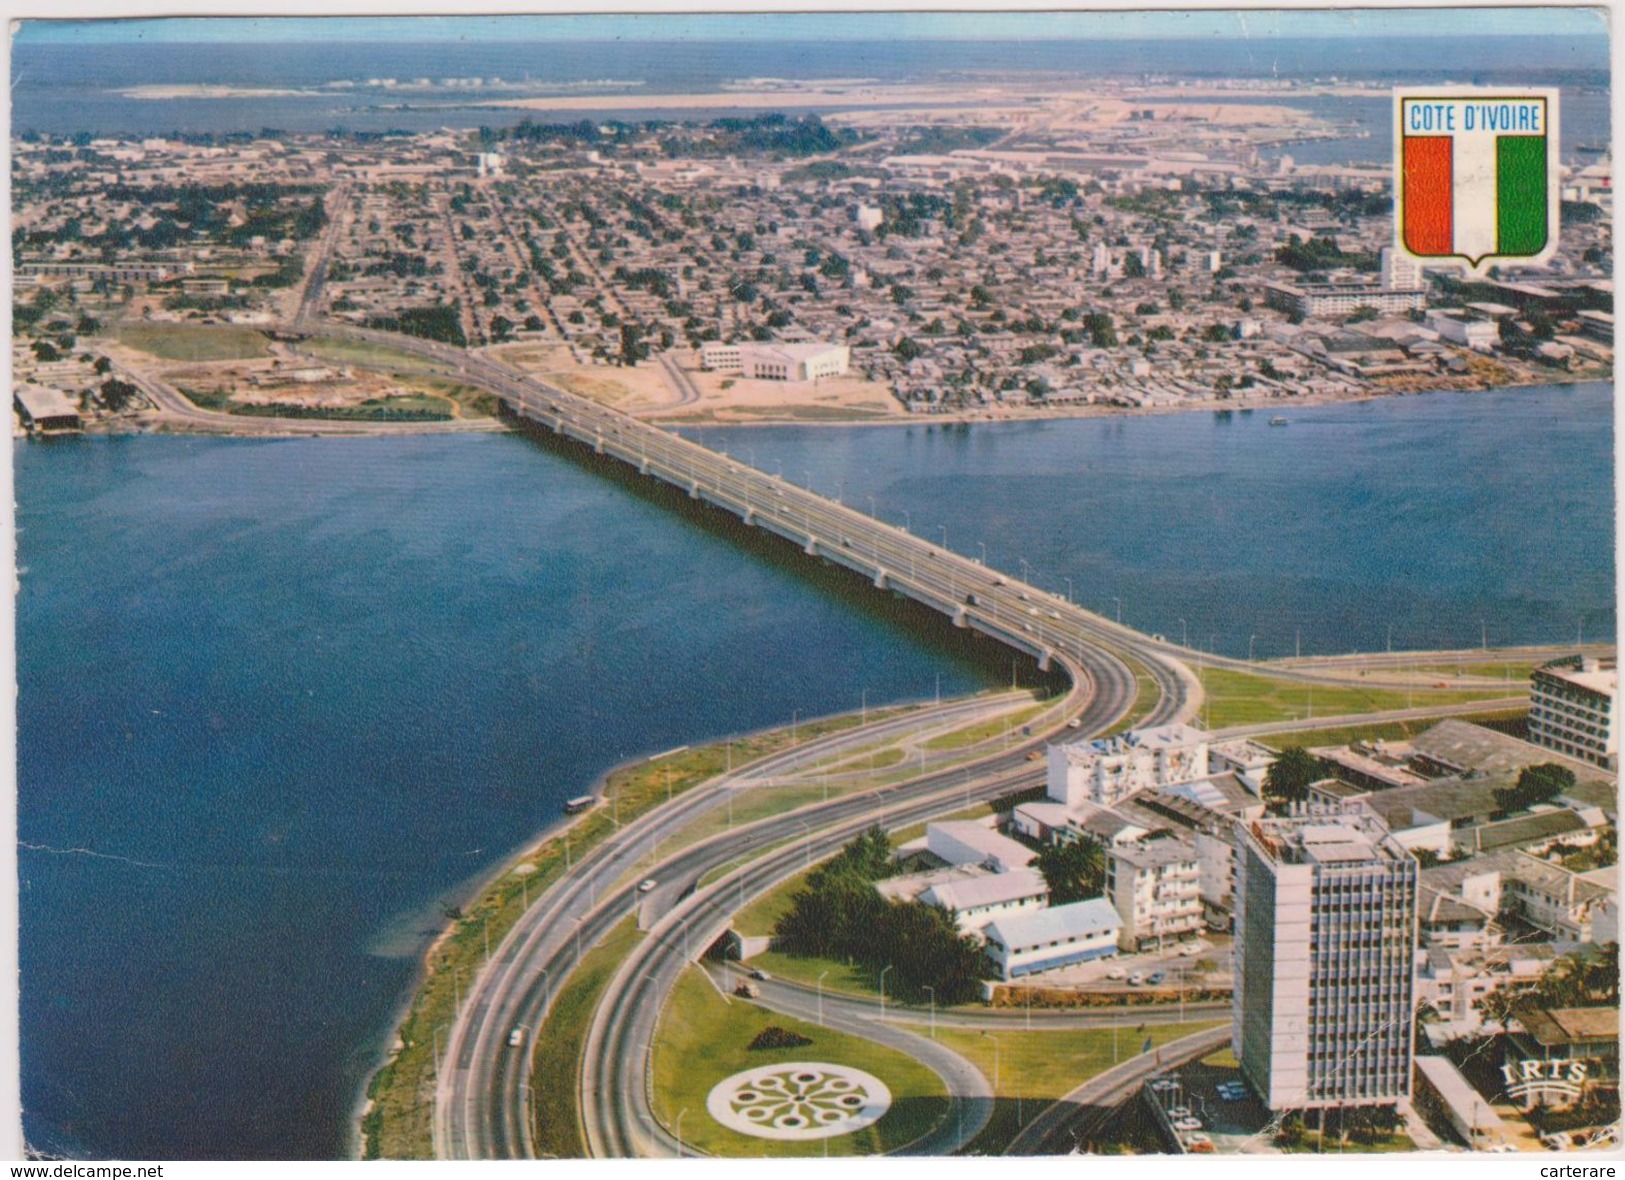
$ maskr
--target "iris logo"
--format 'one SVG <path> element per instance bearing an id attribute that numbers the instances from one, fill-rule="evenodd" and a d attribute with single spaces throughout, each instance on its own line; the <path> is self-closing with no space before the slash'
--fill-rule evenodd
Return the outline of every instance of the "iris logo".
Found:
<path id="1" fill-rule="evenodd" d="M 1575 1100 L 1581 1096 L 1587 1076 L 1587 1062 L 1579 1061 L 1525 1059 L 1516 1063 L 1507 1063 L 1500 1067 L 1507 1097 L 1521 1100 L 1538 1093 L 1542 1098 L 1556 1094 Z"/>

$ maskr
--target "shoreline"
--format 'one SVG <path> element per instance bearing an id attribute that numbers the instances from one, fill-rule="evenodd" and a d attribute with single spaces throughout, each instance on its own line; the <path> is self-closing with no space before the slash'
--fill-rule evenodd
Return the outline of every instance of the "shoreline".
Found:
<path id="1" fill-rule="evenodd" d="M 367 1138 L 363 1123 L 375 1103 L 369 1093 L 377 1076 L 395 1059 L 400 1031 L 430 975 L 431 958 L 455 933 L 459 919 L 445 918 L 443 907 L 450 904 L 466 911 L 522 863 L 563 831 L 579 825 L 598 810 L 597 806 L 577 815 L 563 815 L 519 842 L 485 869 L 440 893 L 426 903 L 442 918 L 439 932 L 419 951 L 413 953 L 417 964 L 375 1043 L 377 1050 L 369 1055 L 373 1062 L 361 1079 L 349 1118 L 348 1159 L 364 1160 Z M 704 739 L 700 745 L 687 745 L 671 750 L 630 757 L 602 771 L 586 791 L 599 799 L 601 805 L 611 777 L 660 758 L 789 731 L 792 727 L 779 725 Z M 927 697 L 918 697 L 876 705 L 869 711 L 878 717 L 890 710 L 917 708 L 929 702 Z M 801 721 L 802 728 L 858 715 L 851 710 Z"/>
<path id="2" fill-rule="evenodd" d="M 1371 390 L 1349 395 L 1309 395 L 1287 398 L 1266 398 L 1141 407 L 1079 405 L 1026 411 L 1018 409 L 962 411 L 936 414 L 904 414 L 882 417 L 825 418 L 769 417 L 734 419 L 709 415 L 685 417 L 661 413 L 629 415 L 645 423 L 675 431 L 710 428 L 807 427 L 885 427 L 990 424 L 1171 416 L 1181 414 L 1270 410 L 1286 414 L 1293 408 L 1365 403 L 1385 399 L 1451 393 L 1471 394 L 1504 391 L 1613 385 L 1612 377 L 1565 378 L 1557 374 L 1553 380 L 1451 388 L 1412 390 Z M 442 423 L 370 423 L 328 419 L 249 418 L 249 424 L 156 422 L 150 418 L 103 422 L 81 433 L 101 435 L 202 435 L 247 438 L 375 437 L 408 434 L 485 434 L 512 433 L 512 428 L 495 419 L 454 420 Z"/>

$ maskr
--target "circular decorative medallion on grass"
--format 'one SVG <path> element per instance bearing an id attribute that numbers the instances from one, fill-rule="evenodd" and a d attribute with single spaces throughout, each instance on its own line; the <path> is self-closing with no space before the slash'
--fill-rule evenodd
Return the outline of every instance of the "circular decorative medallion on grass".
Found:
<path id="1" fill-rule="evenodd" d="M 891 1092 L 881 1080 L 864 1071 L 836 1064 L 793 1062 L 737 1073 L 717 1084 L 708 1095 L 707 1108 L 716 1121 L 734 1131 L 762 1138 L 785 1140 L 821 1139 L 849 1133 L 877 1122 L 891 1106 Z"/>

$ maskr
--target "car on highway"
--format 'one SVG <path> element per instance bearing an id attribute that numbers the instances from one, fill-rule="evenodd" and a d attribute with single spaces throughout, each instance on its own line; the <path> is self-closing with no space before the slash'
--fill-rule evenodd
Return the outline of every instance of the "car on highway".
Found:
<path id="1" fill-rule="evenodd" d="M 1112 980 L 1122 980 L 1126 978 L 1127 972 L 1125 968 L 1121 967 L 1112 967 L 1106 974 L 1106 978 Z"/>
<path id="2" fill-rule="evenodd" d="M 753 969 L 750 973 L 750 977 L 755 980 L 762 981 L 770 981 L 771 977 L 768 973 L 760 969 Z"/>
<path id="3" fill-rule="evenodd" d="M 1137 972 L 1129 976 L 1127 983 L 1133 987 L 1138 987 L 1145 983 L 1145 977 L 1143 973 Z"/>
<path id="4" fill-rule="evenodd" d="M 657 886 L 658 882 L 651 878 L 642 881 L 637 887 L 639 894 L 646 894 L 654 890 Z"/>
<path id="5" fill-rule="evenodd" d="M 1191 1108 L 1182 1104 L 1172 1106 L 1167 1109 L 1167 1113 L 1170 1119 L 1175 1120 L 1180 1120 L 1191 1117 L 1192 1113 Z"/>
<path id="6" fill-rule="evenodd" d="M 1198 1119 L 1194 1117 L 1182 1117 L 1174 1122 L 1175 1129 L 1179 1131 L 1192 1132 L 1196 1132 L 1201 1130 L 1203 1126 L 1202 1122 Z"/>
<path id="7" fill-rule="evenodd" d="M 997 586 L 1002 586 L 1007 584 L 1007 579 L 1002 575 L 996 575 L 993 579 L 993 584 Z"/>
<path id="8" fill-rule="evenodd" d="M 1025 590 L 1018 592 L 1018 598 L 1022 601 L 1029 601 L 1029 597 Z"/>
<path id="9" fill-rule="evenodd" d="M 1203 1154 L 1214 1153 L 1216 1149 L 1209 1135 L 1201 1131 L 1195 1131 L 1188 1134 L 1186 1141 L 1188 1151 L 1195 1154 Z"/>
<path id="10" fill-rule="evenodd" d="M 525 1030 L 524 1026 L 517 1026 L 511 1032 L 508 1039 L 508 1045 L 511 1047 L 520 1047 L 523 1043 Z"/>
<path id="11" fill-rule="evenodd" d="M 1067 722 L 1067 728 L 1072 729 L 1078 729 L 1082 727 L 1082 722 L 1080 718 L 1073 718 Z"/>
<path id="12" fill-rule="evenodd" d="M 1165 981 L 1166 977 L 1165 973 L 1160 971 L 1154 971 L 1146 979 L 1147 984 L 1152 985 L 1158 985 Z"/>

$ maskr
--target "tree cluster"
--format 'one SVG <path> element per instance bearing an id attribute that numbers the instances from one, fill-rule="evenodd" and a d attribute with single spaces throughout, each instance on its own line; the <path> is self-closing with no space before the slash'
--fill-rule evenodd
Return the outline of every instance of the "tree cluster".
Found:
<path id="1" fill-rule="evenodd" d="M 833 859 L 812 871 L 773 930 L 776 945 L 789 954 L 855 961 L 877 972 L 891 966 L 887 981 L 889 994 L 915 1002 L 926 997 L 925 987 L 933 988 L 937 1003 L 957 1003 L 974 998 L 990 968 L 976 941 L 962 934 L 946 911 L 917 902 L 886 901 L 874 888 L 874 883 L 893 872 L 889 841 L 878 825 L 853 840 Z"/>
<path id="2" fill-rule="evenodd" d="M 1266 773 L 1263 788 L 1265 800 L 1275 806 L 1301 802 L 1307 799 L 1309 784 L 1327 776 L 1330 768 L 1328 763 L 1301 747 L 1291 746 L 1284 749 Z"/>
<path id="3" fill-rule="evenodd" d="M 1040 850 L 1035 864 L 1049 888 L 1051 905 L 1060 905 L 1101 896 L 1104 890 L 1106 861 L 1103 847 L 1091 837 L 1083 836 L 1073 841 L 1047 843 Z"/>

